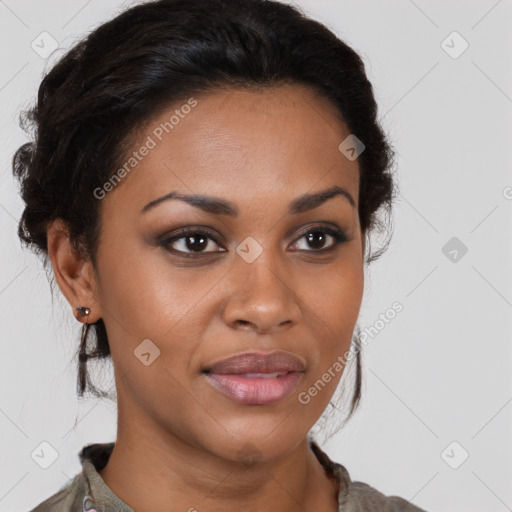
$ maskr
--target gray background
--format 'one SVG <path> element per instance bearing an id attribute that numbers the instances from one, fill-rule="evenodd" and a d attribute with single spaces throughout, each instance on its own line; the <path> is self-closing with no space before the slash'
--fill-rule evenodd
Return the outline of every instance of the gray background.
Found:
<path id="1" fill-rule="evenodd" d="M 512 200 L 511 145 L 512 127 L 512 2 L 503 0 L 457 1 L 398 0 L 394 1 L 303 0 L 295 3 L 333 30 L 361 53 L 378 99 L 382 122 L 398 150 L 397 171 L 401 192 L 394 214 L 394 237 L 388 252 L 368 269 L 360 321 L 362 329 L 374 328 L 363 353 L 364 375 L 363 402 L 355 418 L 323 445 L 330 457 L 346 466 L 354 480 L 363 480 L 386 494 L 401 495 L 429 511 L 501 512 L 512 508 L 512 400 L 510 331 L 512 324 L 511 220 Z M 114 441 L 116 433 L 115 403 L 93 399 L 76 399 L 76 365 L 72 358 L 81 332 L 68 304 L 61 297 L 52 305 L 49 285 L 38 258 L 20 247 L 15 230 L 23 208 L 10 169 L 13 151 L 27 139 L 16 123 L 17 112 L 32 103 L 43 73 L 63 50 L 45 60 L 30 47 L 33 40 L 46 30 L 63 49 L 131 3 L 118 1 L 0 1 L 0 124 L 1 185 L 0 190 L 0 316 L 1 320 L 0 371 L 0 511 L 26 511 L 59 489 L 80 470 L 77 452 L 87 443 Z M 47 470 L 40 467 L 30 456 L 44 441 L 54 447 L 59 456 Z M 404 309 L 383 327 L 377 320 L 398 300 Z M 467 253 L 450 253 L 442 248 L 453 236 L 468 249 Z M 105 373 L 92 373 L 96 383 L 103 374 L 105 387 L 114 384 L 110 366 Z M 465 39 L 470 46 L 460 56 Z"/>

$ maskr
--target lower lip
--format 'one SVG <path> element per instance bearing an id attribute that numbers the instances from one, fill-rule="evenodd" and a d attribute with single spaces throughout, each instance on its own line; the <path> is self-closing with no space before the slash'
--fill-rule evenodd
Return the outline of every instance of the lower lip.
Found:
<path id="1" fill-rule="evenodd" d="M 285 375 L 272 378 L 255 377 L 251 378 L 242 375 L 228 374 L 206 374 L 208 381 L 217 389 L 235 401 L 242 404 L 249 405 L 269 405 L 277 402 L 283 399 L 294 391 L 298 384 L 303 374 L 302 372 L 290 372 Z"/>

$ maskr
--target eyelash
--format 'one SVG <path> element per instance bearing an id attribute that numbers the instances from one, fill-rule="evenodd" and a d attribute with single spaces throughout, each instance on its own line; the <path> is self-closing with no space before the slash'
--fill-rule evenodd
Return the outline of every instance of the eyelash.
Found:
<path id="1" fill-rule="evenodd" d="M 207 254 L 213 254 L 226 251 L 183 252 L 169 247 L 175 242 L 185 238 L 189 235 L 200 235 L 212 240 L 215 244 L 220 245 L 214 234 L 203 228 L 195 228 L 191 227 L 181 229 L 171 236 L 165 238 L 157 243 L 167 250 L 180 256 L 186 258 L 197 258 Z M 344 231 L 340 229 L 335 229 L 331 227 L 319 225 L 320 226 L 310 227 L 301 233 L 293 243 L 297 242 L 307 235 L 313 233 L 324 233 L 331 236 L 334 240 L 331 246 L 326 249 L 318 249 L 306 250 L 303 252 L 326 253 L 335 249 L 341 244 L 350 241 Z"/>

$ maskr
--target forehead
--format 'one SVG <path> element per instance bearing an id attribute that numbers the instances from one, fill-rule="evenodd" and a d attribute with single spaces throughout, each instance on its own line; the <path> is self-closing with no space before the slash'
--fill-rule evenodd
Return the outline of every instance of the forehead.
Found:
<path id="1" fill-rule="evenodd" d="M 338 146 L 350 133 L 337 110 L 328 100 L 319 96 L 308 87 L 296 84 L 289 84 L 271 88 L 246 90 L 234 89 L 219 90 L 184 100 L 161 111 L 147 122 L 136 138 L 123 164 L 128 171 L 109 197 L 109 202 L 117 207 L 141 209 L 148 201 L 174 190 L 184 193 L 206 194 L 230 198 L 242 204 L 258 196 L 269 199 L 279 192 L 281 198 L 288 195 L 290 200 L 303 193 L 337 183 L 349 190 L 357 201 L 359 177 L 358 161 L 350 161 L 339 151 Z M 131 156 L 132 162 L 126 165 Z"/>

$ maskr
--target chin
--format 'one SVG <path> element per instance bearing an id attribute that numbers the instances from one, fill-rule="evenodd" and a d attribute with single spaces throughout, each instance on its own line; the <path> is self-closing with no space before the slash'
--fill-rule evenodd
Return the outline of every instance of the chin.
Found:
<path id="1" fill-rule="evenodd" d="M 246 431 L 231 435 L 226 434 L 224 439 L 216 441 L 210 449 L 212 453 L 222 458 L 236 462 L 242 462 L 249 467 L 258 462 L 270 462 L 282 458 L 292 451 L 301 441 L 307 437 L 307 433 L 301 435 L 296 428 L 290 429 L 279 429 L 278 422 L 274 421 L 273 424 L 259 425 L 263 428 L 254 428 L 254 425 L 248 426 Z"/>

